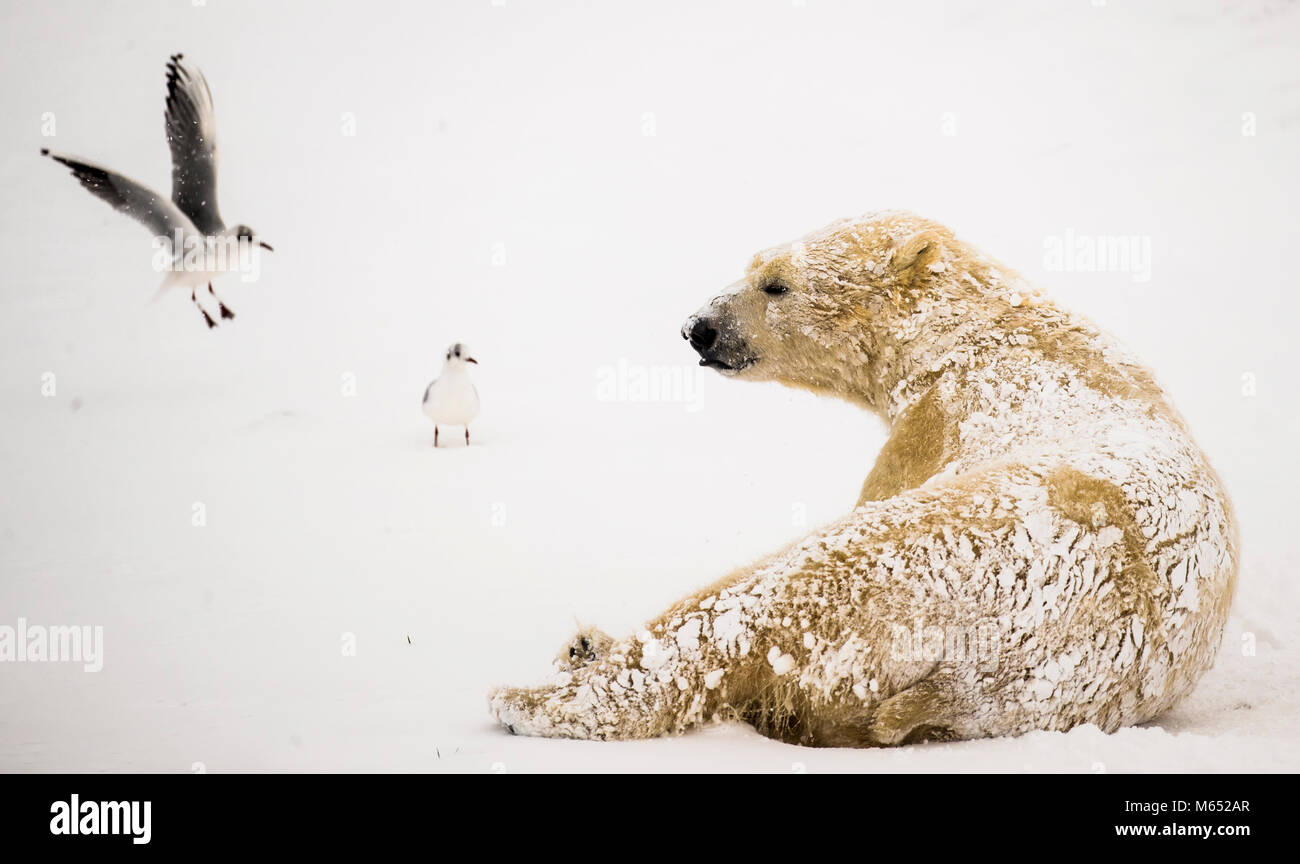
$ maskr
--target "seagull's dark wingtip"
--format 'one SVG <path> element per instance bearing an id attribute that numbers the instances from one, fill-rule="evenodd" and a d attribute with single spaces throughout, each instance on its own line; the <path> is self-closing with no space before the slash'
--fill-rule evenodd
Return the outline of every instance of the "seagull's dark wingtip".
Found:
<path id="1" fill-rule="evenodd" d="M 48 148 L 41 148 L 40 153 L 43 156 L 49 156 L 50 152 Z"/>

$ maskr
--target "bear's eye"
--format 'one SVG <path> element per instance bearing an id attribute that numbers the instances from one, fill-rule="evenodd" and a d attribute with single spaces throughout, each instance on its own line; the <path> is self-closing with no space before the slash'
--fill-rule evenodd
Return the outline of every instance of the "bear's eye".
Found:
<path id="1" fill-rule="evenodd" d="M 778 296 L 788 293 L 788 286 L 779 281 L 773 281 L 765 284 L 761 289 L 767 294 L 773 296 Z"/>

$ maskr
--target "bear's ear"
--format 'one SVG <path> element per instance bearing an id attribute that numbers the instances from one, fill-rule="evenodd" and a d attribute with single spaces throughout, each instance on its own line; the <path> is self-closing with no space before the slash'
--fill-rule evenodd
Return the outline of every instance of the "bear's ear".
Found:
<path id="1" fill-rule="evenodd" d="M 897 272 L 905 270 L 913 266 L 923 255 L 930 259 L 942 254 L 942 238 L 938 231 L 927 229 L 917 232 L 905 238 L 895 249 L 890 262 L 891 269 Z"/>

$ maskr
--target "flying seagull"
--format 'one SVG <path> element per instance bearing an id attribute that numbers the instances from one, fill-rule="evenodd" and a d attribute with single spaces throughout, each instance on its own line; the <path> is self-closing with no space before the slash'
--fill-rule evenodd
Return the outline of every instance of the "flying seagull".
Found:
<path id="1" fill-rule="evenodd" d="M 422 405 L 424 413 L 435 423 L 434 447 L 438 446 L 438 425 L 463 425 L 465 429 L 465 442 L 469 445 L 468 423 L 478 414 L 479 400 L 476 389 L 469 377 L 467 364 L 477 364 L 477 360 L 471 356 L 467 347 L 461 343 L 455 343 L 447 349 L 442 374 L 430 384 L 424 394 Z"/>
<path id="2" fill-rule="evenodd" d="M 184 63 L 182 54 L 172 55 L 167 65 L 167 88 L 165 129 L 172 156 L 172 192 L 170 201 L 150 188 L 109 169 L 81 160 L 42 149 L 40 153 L 70 168 L 83 187 L 118 210 L 142 223 L 158 238 L 165 238 L 170 247 L 171 263 L 159 293 L 178 287 L 190 287 L 191 298 L 211 329 L 217 323 L 198 301 L 197 290 L 205 283 L 223 319 L 234 319 L 234 313 L 214 294 L 212 280 L 239 267 L 241 247 L 254 242 L 263 249 L 273 250 L 245 225 L 226 226 L 218 211 L 216 181 L 218 159 L 213 102 L 209 87 L 200 70 Z"/>

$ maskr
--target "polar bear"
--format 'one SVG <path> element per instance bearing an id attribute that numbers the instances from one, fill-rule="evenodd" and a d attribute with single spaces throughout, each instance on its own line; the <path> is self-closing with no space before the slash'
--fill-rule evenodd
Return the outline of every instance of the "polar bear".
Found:
<path id="1" fill-rule="evenodd" d="M 591 739 L 648 738 L 718 720 L 743 720 L 771 738 L 813 746 L 888 746 L 930 739 L 968 739 L 1094 724 L 1107 731 L 1153 719 L 1187 694 L 1215 658 L 1237 580 L 1237 533 L 1226 492 L 1175 409 L 1147 370 L 1083 318 L 1061 309 L 1014 273 L 931 221 L 899 211 L 837 222 L 794 243 L 756 254 L 744 277 L 690 318 L 682 331 L 705 365 L 738 380 L 775 381 L 847 400 L 882 416 L 891 428 L 852 513 L 674 605 L 634 636 L 618 640 L 587 630 L 560 654 L 556 676 L 540 688 L 500 688 L 489 696 L 491 714 L 516 734 Z"/>

